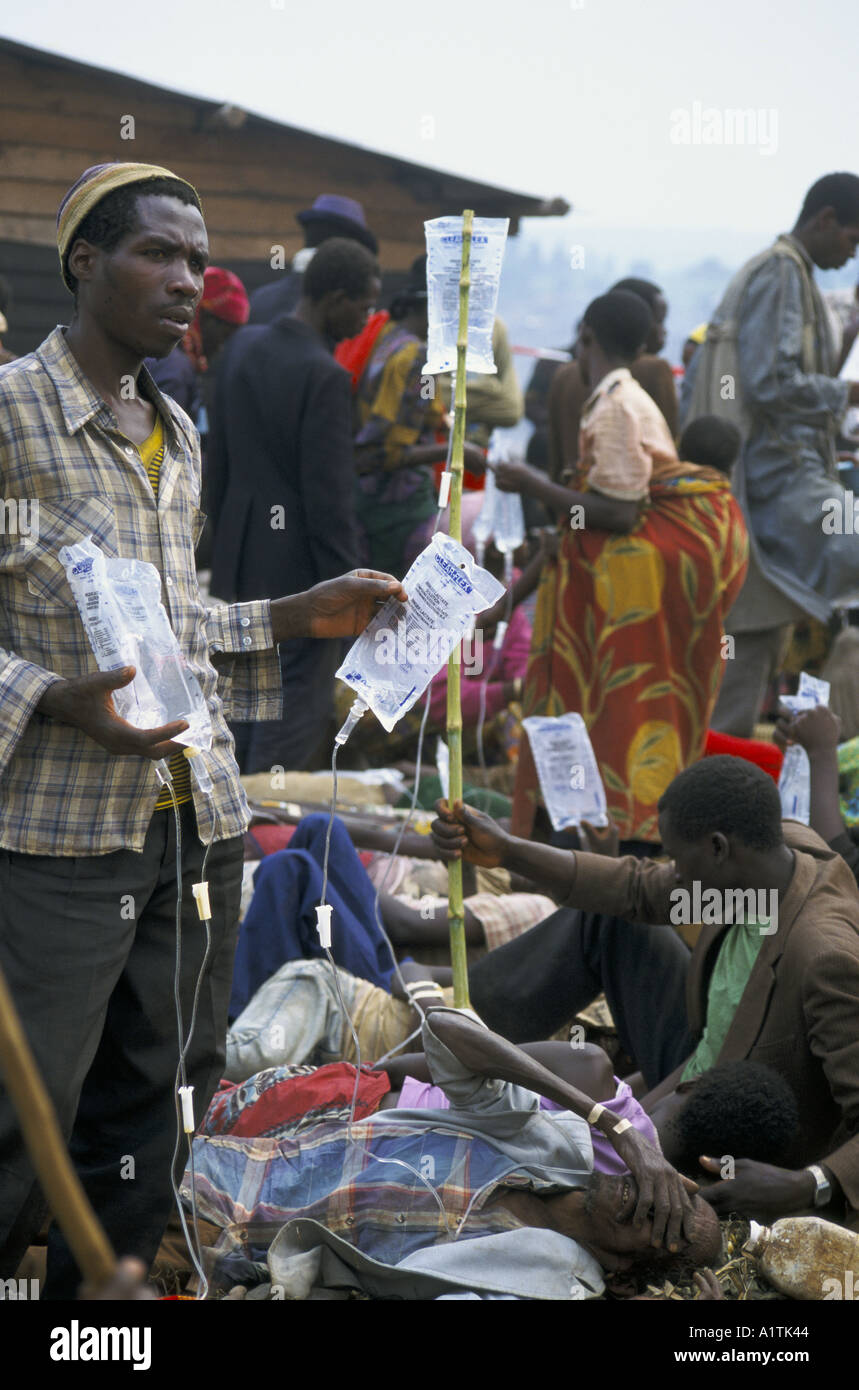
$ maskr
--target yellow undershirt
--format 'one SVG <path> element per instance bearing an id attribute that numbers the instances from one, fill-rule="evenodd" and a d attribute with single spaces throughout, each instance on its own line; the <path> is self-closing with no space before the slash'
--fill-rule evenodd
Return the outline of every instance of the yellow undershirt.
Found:
<path id="1" fill-rule="evenodd" d="M 160 416 L 156 412 L 156 422 L 152 434 L 137 448 L 156 498 L 158 494 L 160 471 L 164 455 L 164 441 L 163 428 Z M 190 766 L 184 754 L 180 752 L 173 755 L 168 762 L 173 781 L 173 787 L 177 803 L 184 804 L 192 799 Z M 155 809 L 166 809 L 172 806 L 172 800 L 168 788 L 164 787 L 158 797 Z"/>

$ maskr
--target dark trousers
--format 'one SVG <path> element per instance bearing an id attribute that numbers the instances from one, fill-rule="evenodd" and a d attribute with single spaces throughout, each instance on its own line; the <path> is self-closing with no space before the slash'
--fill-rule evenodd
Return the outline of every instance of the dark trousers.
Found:
<path id="1" fill-rule="evenodd" d="M 289 771 L 296 771 L 315 766 L 314 755 L 318 756 L 333 715 L 334 674 L 340 662 L 343 645 L 337 640 L 295 639 L 281 644 L 279 649 L 283 689 L 283 717 L 279 720 L 252 722 L 237 722 L 230 725 L 236 744 L 235 755 L 241 771 L 246 774 L 267 772 L 276 767 Z M 326 762 L 330 762 L 332 747 L 324 750 Z"/>
<path id="2" fill-rule="evenodd" d="M 536 927 L 487 954 L 468 969 L 471 1002 L 489 1028 L 516 1043 L 544 1039 L 570 1020 L 604 991 L 625 1051 L 634 1059 L 651 1089 L 689 1056 L 695 1046 L 687 1022 L 685 988 L 690 952 L 671 927 L 633 924 L 617 918 L 561 908 Z"/>
<path id="3" fill-rule="evenodd" d="M 99 856 L 57 858 L 0 851 L 0 961 L 80 1178 L 118 1256 L 136 1255 L 150 1266 L 172 1209 L 170 1162 L 176 1135 L 175 1076 L 179 1056 L 173 985 L 176 943 L 176 880 L 175 825 L 172 811 L 155 812 L 141 853 L 121 851 Z M 201 986 L 194 1036 L 186 1058 L 187 1082 L 194 1086 L 195 1118 L 200 1121 L 221 1075 L 240 899 L 243 849 L 241 836 L 214 844 L 206 867 L 213 913 L 211 958 Z M 13 1276 L 23 1253 L 43 1223 L 45 1208 L 8 1096 L 0 1089 L 0 1279 Z M 198 839 L 193 805 L 181 806 L 183 886 L 180 993 L 186 1038 L 196 980 L 205 949 L 205 931 L 197 916 L 190 886 L 200 879 L 204 848 Z M 49 1235 L 46 1298 L 74 1299 L 82 1277 L 56 1224 Z M 188 1146 L 183 1134 L 176 1168 L 181 1175 Z"/>

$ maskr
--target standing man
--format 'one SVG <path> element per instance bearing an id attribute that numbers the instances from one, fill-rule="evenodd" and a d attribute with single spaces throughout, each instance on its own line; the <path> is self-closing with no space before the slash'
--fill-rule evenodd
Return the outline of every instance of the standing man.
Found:
<path id="1" fill-rule="evenodd" d="M 295 256 L 288 272 L 253 292 L 250 299 L 250 323 L 255 324 L 269 324 L 282 314 L 294 312 L 299 302 L 303 275 L 319 247 L 332 238 L 350 239 L 363 246 L 375 256 L 379 253 L 377 239 L 367 225 L 363 206 L 355 200 L 335 194 L 322 194 L 316 198 L 311 208 L 298 213 L 296 219 L 302 228 L 306 245 Z"/>
<path id="2" fill-rule="evenodd" d="M 38 526 L 22 537 L 3 535 L 0 552 L 0 961 L 87 1193 L 116 1250 L 151 1263 L 169 1216 L 176 1117 L 177 1021 L 172 998 L 175 971 L 186 1034 L 205 948 L 190 889 L 202 876 L 204 845 L 211 843 L 206 872 L 212 901 L 211 946 L 185 1062 L 198 1120 L 221 1074 L 242 870 L 242 836 L 249 819 L 225 717 L 276 718 L 282 701 L 276 643 L 294 637 L 337 637 L 362 631 L 377 602 L 402 588 L 388 576 L 347 576 L 294 597 L 205 610 L 196 581 L 192 543 L 199 524 L 200 460 L 196 434 L 183 410 L 161 395 L 141 361 L 166 355 L 188 330 L 202 293 L 209 248 L 199 200 L 192 186 L 156 165 L 116 163 L 89 168 L 66 194 L 57 219 L 62 278 L 76 299 L 71 325 L 52 332 L 39 349 L 0 370 L 0 484 L 3 496 L 38 505 Z M 180 646 L 205 695 L 213 726 L 213 748 L 204 756 L 214 789 L 208 797 L 191 787 L 177 736 L 188 726 L 184 721 L 141 731 L 117 717 L 110 694 L 130 681 L 134 670 L 99 673 L 58 554 L 62 546 L 89 536 L 108 554 L 153 563 L 164 577 L 162 596 Z M 10 1100 L 0 1091 L 0 1279 L 12 1276 L 41 1223 L 44 1209 Z M 74 1299 L 80 1276 L 61 1233 L 51 1229 L 45 1298 Z M 176 967 L 176 839 L 181 828 L 183 895 L 180 967 Z M 167 757 L 179 806 L 177 827 L 153 763 Z"/>
<path id="3" fill-rule="evenodd" d="M 806 614 L 826 623 L 833 605 L 859 595 L 859 547 L 852 532 L 832 533 L 826 522 L 836 500 L 842 515 L 846 496 L 837 476 L 836 438 L 845 407 L 859 403 L 859 384 L 834 378 L 835 354 L 830 317 L 814 279 L 813 268 L 837 269 L 855 254 L 859 238 L 859 178 L 847 172 L 823 176 L 808 192 L 793 230 L 738 270 L 708 326 L 706 339 L 690 362 L 684 396 L 689 402 L 682 425 L 704 414 L 724 415 L 740 427 L 745 441 L 733 473 L 733 489 L 744 510 L 751 538 L 747 580 L 725 624 L 734 644 L 711 725 L 717 731 L 750 737 L 770 678 L 778 671 L 793 621 Z"/>
<path id="4" fill-rule="evenodd" d="M 210 504 L 213 516 L 212 594 L 227 600 L 254 600 L 272 592 L 294 593 L 349 569 L 357 560 L 350 376 L 332 357 L 334 344 L 361 331 L 381 289 L 377 264 L 369 251 L 354 241 L 332 238 L 321 247 L 303 275 L 302 296 L 294 314 L 281 316 L 270 327 L 252 326 L 238 332 L 224 352 L 214 399 L 208 458 Z M 235 729 L 239 765 L 245 773 L 259 772 L 277 766 L 294 770 L 310 766 L 330 717 L 338 650 L 335 644 L 322 646 L 305 638 L 283 644 L 281 658 L 287 718 L 259 725 L 243 724 Z"/>

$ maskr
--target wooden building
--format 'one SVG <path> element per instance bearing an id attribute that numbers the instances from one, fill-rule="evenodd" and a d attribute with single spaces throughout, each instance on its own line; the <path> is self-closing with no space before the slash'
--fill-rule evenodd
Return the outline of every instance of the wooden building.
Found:
<path id="1" fill-rule="evenodd" d="M 423 221 L 470 205 L 478 215 L 509 217 L 514 235 L 521 217 L 563 215 L 569 206 L 560 199 L 547 201 L 466 179 L 250 114 L 238 108 L 190 96 L 0 39 L 0 269 L 13 291 L 4 344 L 17 354 L 29 351 L 58 323 L 69 319 L 69 298 L 59 276 L 55 234 L 56 211 L 63 194 L 86 167 L 115 159 L 163 164 L 191 182 L 201 194 L 213 261 L 237 272 L 250 290 L 272 278 L 272 248 L 283 246 L 287 261 L 304 242 L 295 215 L 323 192 L 348 196 L 363 203 L 368 223 L 380 241 L 380 258 L 389 291 L 424 247 Z"/>

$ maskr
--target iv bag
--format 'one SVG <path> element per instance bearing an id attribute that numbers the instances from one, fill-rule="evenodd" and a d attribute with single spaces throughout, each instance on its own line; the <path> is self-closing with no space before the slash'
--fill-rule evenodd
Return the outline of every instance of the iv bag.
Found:
<path id="1" fill-rule="evenodd" d="M 492 606 L 505 590 L 493 576 L 478 566 L 465 548 L 450 537 L 438 532 L 412 565 L 402 581 L 409 598 L 405 604 L 391 597 L 356 641 L 336 673 L 374 713 L 385 729 L 390 732 L 401 717 L 416 703 L 470 627 L 476 614 Z"/>

